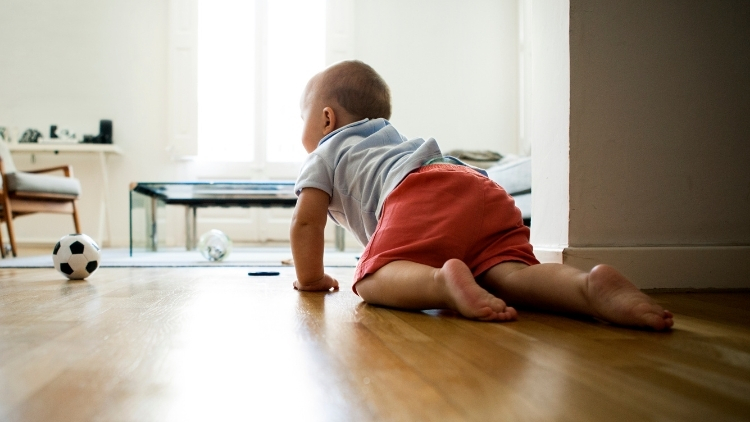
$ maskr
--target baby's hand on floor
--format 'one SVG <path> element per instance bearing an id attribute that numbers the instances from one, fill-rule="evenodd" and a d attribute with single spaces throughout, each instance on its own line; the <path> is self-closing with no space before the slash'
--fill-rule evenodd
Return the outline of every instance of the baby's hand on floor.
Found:
<path id="1" fill-rule="evenodd" d="M 302 291 L 330 291 L 332 288 L 334 292 L 339 289 L 339 285 L 337 280 L 325 273 L 324 276 L 316 281 L 305 283 L 301 283 L 297 280 L 294 281 L 293 285 L 295 289 Z"/>

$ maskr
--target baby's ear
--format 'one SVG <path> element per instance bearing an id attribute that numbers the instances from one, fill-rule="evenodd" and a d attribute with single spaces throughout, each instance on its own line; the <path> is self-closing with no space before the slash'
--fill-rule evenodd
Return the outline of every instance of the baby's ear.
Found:
<path id="1" fill-rule="evenodd" d="M 323 110 L 325 122 L 324 132 L 324 136 L 327 135 L 336 129 L 337 117 L 333 108 L 329 107 L 325 107 Z"/>

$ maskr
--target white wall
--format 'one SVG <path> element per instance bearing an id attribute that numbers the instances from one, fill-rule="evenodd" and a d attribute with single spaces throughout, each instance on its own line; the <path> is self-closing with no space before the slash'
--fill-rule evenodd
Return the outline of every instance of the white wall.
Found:
<path id="1" fill-rule="evenodd" d="M 200 169 L 193 163 L 172 160 L 167 151 L 167 64 L 168 0 L 2 0 L 0 10 L 0 125 L 23 128 L 32 127 L 47 132 L 52 123 L 84 133 L 97 133 L 99 119 L 113 119 L 115 142 L 125 154 L 109 158 L 109 175 L 113 245 L 128 245 L 128 185 L 135 181 L 189 180 L 198 178 Z M 409 2 L 358 0 L 354 3 L 356 57 L 371 63 L 390 82 L 394 95 L 394 123 L 410 136 L 435 137 L 447 148 L 490 149 L 506 152 L 517 151 L 517 50 L 516 1 L 471 0 L 466 2 L 415 0 Z M 29 155 L 16 154 L 16 163 L 22 169 L 70 163 L 82 182 L 84 192 L 81 201 L 83 231 L 91 234 L 99 229 L 99 163 L 91 157 L 36 155 L 34 164 Z M 70 219 L 62 216 L 37 215 L 16 219 L 18 241 L 50 242 L 72 230 Z M 171 242 L 179 242 L 182 228 L 181 211 L 171 212 Z"/>
<path id="2" fill-rule="evenodd" d="M 445 151 L 456 148 L 487 149 L 508 153 L 518 153 L 518 5 L 516 0 L 477 0 L 465 1 L 443 0 L 356 0 L 355 5 L 355 57 L 372 65 L 390 85 L 393 97 L 393 125 L 410 137 L 434 137 Z"/>
<path id="3" fill-rule="evenodd" d="M 569 128 L 570 106 L 570 52 L 568 38 L 569 1 L 554 1 L 522 0 L 522 6 L 525 25 L 524 32 L 527 62 L 524 68 L 525 79 L 529 81 L 526 94 L 528 115 L 524 122 L 524 129 L 532 146 L 532 210 L 533 218 L 531 240 L 540 261 L 562 263 L 562 251 L 568 244 L 569 194 Z"/>
<path id="4" fill-rule="evenodd" d="M 24 128 L 31 127 L 47 132 L 50 124 L 71 128 L 80 133 L 98 133 L 98 119 L 113 119 L 115 141 L 124 151 L 123 156 L 109 157 L 109 183 L 113 236 L 116 244 L 126 245 L 128 241 L 128 188 L 130 181 L 171 180 L 188 177 L 185 166 L 171 161 L 164 149 L 166 132 L 166 35 L 167 3 L 146 0 L 101 2 L 92 0 L 45 1 L 39 0 L 3 0 L 0 15 L 4 16 L 0 31 L 0 124 Z M 28 155 L 16 154 L 18 168 L 24 169 L 69 163 L 83 183 L 83 195 L 80 202 L 83 230 L 88 233 L 96 233 L 99 223 L 99 167 L 95 157 L 36 155 L 36 164 L 32 164 Z M 49 241 L 72 230 L 70 219 L 62 216 L 36 215 L 16 219 L 19 241 Z"/>

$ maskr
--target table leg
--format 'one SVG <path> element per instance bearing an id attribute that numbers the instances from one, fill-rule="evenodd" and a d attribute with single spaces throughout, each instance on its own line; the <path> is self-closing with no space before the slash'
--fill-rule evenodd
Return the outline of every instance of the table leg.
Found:
<path id="1" fill-rule="evenodd" d="M 340 251 L 344 251 L 345 247 L 345 230 L 340 226 L 336 225 L 335 228 L 335 245 L 336 249 Z"/>
<path id="2" fill-rule="evenodd" d="M 192 207 L 192 225 L 191 229 L 192 235 L 192 248 L 190 249 L 195 250 L 198 242 L 197 237 L 197 207 Z"/>
<path id="3" fill-rule="evenodd" d="M 102 189 L 101 190 L 100 215 L 99 244 L 103 246 L 111 246 L 112 239 L 111 230 L 111 219 L 109 202 L 109 194 L 108 173 L 106 160 L 107 160 L 105 152 L 101 151 L 99 154 L 100 167 L 102 179 L 101 182 Z M 103 242 L 104 238 L 102 234 L 102 226 L 104 226 L 104 231 L 106 231 L 106 243 Z"/>
<path id="4" fill-rule="evenodd" d="M 131 189 L 129 192 L 129 256 L 132 257 L 133 255 L 133 197 L 134 193 L 131 185 Z"/>
<path id="5" fill-rule="evenodd" d="M 158 247 L 157 219 L 157 214 L 158 202 L 157 198 L 151 196 L 150 200 L 151 204 L 150 214 L 151 218 L 150 225 L 150 237 L 149 235 L 150 243 L 150 247 L 151 251 L 157 251 Z"/>
<path id="6" fill-rule="evenodd" d="M 191 214 L 191 207 L 185 205 L 185 242 L 186 250 L 189 251 L 191 250 L 192 243 L 191 220 L 190 222 Z"/>
<path id="7" fill-rule="evenodd" d="M 185 211 L 185 228 L 186 250 L 195 250 L 197 245 L 196 228 L 196 220 L 197 208 L 195 207 L 186 206 Z"/>

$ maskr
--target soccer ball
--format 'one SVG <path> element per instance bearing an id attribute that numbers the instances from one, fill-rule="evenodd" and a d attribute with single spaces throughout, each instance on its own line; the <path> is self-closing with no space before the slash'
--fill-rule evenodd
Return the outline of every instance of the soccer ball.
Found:
<path id="1" fill-rule="evenodd" d="M 69 279 L 74 279 L 78 280 L 86 278 L 96 271 L 99 266 L 100 260 L 100 248 L 93 239 L 84 234 L 71 234 L 63 237 L 56 243 L 52 255 L 55 269 L 57 270 Z"/>

